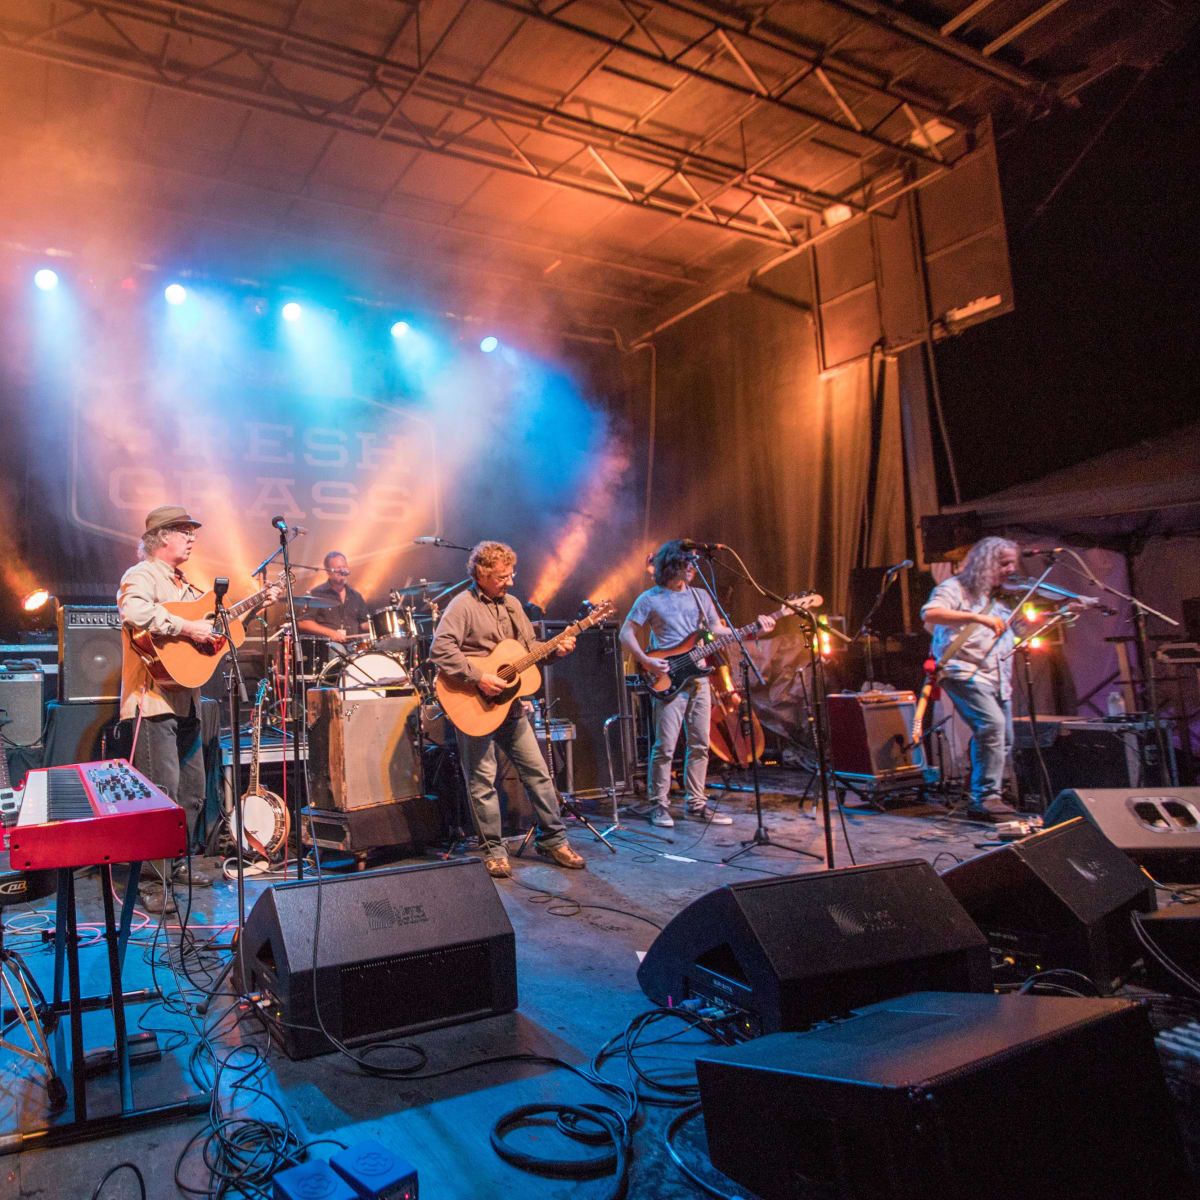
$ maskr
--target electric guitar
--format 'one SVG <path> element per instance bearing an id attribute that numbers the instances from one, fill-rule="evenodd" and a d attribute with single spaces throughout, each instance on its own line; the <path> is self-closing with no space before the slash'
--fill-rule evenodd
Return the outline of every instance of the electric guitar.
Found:
<path id="1" fill-rule="evenodd" d="M 640 676 L 642 683 L 652 692 L 654 699 L 669 700 L 693 679 L 711 674 L 715 668 L 704 666 L 705 660 L 726 647 L 753 634 L 759 628 L 757 619 L 736 631 L 704 640 L 704 633 L 698 630 L 673 647 L 652 650 L 648 652 L 654 657 L 666 660 L 668 667 L 666 672 L 644 670 Z M 797 607 L 807 612 L 823 605 L 823 597 L 812 592 L 788 596 L 786 605 L 770 615 L 776 620 L 794 612 Z"/>
<path id="2" fill-rule="evenodd" d="M 909 742 L 903 750 L 914 749 L 921 744 L 924 734 L 923 728 L 925 715 L 931 700 L 936 699 L 935 692 L 944 666 L 957 655 L 974 630 L 974 624 L 968 623 L 959 631 L 936 661 L 931 661 L 927 667 L 925 677 L 915 707 Z"/>
<path id="3" fill-rule="evenodd" d="M 185 637 L 154 634 L 147 630 L 135 630 L 124 624 L 123 634 L 158 683 L 196 689 L 209 681 L 228 651 L 230 642 L 239 649 L 245 640 L 245 629 L 240 617 L 262 604 L 272 585 L 237 603 L 224 606 L 227 621 L 224 635 L 209 643 L 199 644 Z M 216 612 L 215 593 L 210 591 L 197 599 L 167 602 L 162 605 L 168 612 L 185 620 L 214 621 Z"/>
<path id="4" fill-rule="evenodd" d="M 0 743 L 0 818 L 15 814 L 19 811 L 20 801 L 11 784 L 7 760 L 7 754 Z M 0 729 L 11 722 L 7 719 L 0 718 Z"/>
<path id="5" fill-rule="evenodd" d="M 534 694 L 540 686 L 541 676 L 536 664 L 551 655 L 565 639 L 575 636 L 610 616 L 614 609 L 613 602 L 606 600 L 599 603 L 585 618 L 576 622 L 550 640 L 529 651 L 516 640 L 506 638 L 485 656 L 472 658 L 472 662 L 482 674 L 497 674 L 509 685 L 496 696 L 485 696 L 472 681 L 453 679 L 439 672 L 435 683 L 436 694 L 446 715 L 459 730 L 470 736 L 485 736 L 501 726 L 516 698 Z"/>

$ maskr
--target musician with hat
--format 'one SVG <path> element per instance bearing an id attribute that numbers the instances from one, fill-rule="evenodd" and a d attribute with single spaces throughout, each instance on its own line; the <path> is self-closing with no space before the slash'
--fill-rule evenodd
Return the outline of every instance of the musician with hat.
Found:
<path id="1" fill-rule="evenodd" d="M 205 776 L 201 747 L 200 690 L 158 680 L 133 645 L 131 631 L 145 631 L 157 636 L 185 638 L 202 647 L 217 640 L 210 621 L 188 620 L 166 610 L 166 603 L 199 599 L 204 593 L 187 579 L 182 569 L 191 556 L 201 523 L 180 505 L 162 505 L 148 513 L 139 548 L 140 561 L 123 574 L 116 599 L 123 626 L 120 718 L 136 721 L 133 765 L 172 798 L 186 813 L 189 839 L 194 838 L 204 804 Z M 160 912 L 171 903 L 162 881 L 184 883 L 189 879 L 188 859 L 171 864 L 170 872 L 142 886 L 142 903 L 149 911 Z M 191 885 L 210 886 L 214 876 L 197 866 L 190 868 Z"/>

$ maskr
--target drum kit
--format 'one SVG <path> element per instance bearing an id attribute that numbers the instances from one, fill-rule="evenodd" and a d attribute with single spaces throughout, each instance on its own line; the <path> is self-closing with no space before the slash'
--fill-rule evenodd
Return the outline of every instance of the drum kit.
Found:
<path id="1" fill-rule="evenodd" d="M 418 584 L 390 591 L 387 604 L 368 612 L 369 632 L 349 634 L 341 642 L 314 635 L 301 635 L 299 649 L 300 673 L 297 679 L 303 686 L 338 689 L 362 700 L 418 691 L 438 615 L 438 603 L 451 585 L 443 582 L 423 580 Z M 297 597 L 297 607 L 310 611 L 334 605 L 322 595 Z M 281 660 L 284 656 L 286 626 L 272 636 Z"/>

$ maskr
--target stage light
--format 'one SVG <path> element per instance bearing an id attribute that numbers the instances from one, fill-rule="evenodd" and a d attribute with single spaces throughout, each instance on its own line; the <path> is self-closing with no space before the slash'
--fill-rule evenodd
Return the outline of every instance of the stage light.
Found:
<path id="1" fill-rule="evenodd" d="M 491 353 L 497 349 L 500 343 L 498 338 L 489 334 L 483 338 L 479 344 L 479 349 L 484 353 Z"/>
<path id="2" fill-rule="evenodd" d="M 59 278 L 56 272 L 48 268 L 42 268 L 37 271 L 34 276 L 34 281 L 35 285 L 39 290 L 46 291 L 52 291 L 58 286 Z"/>
<path id="3" fill-rule="evenodd" d="M 177 283 L 172 283 L 165 288 L 164 293 L 165 298 L 168 303 L 174 306 L 182 305 L 187 300 L 187 292 L 185 287 Z"/>
<path id="4" fill-rule="evenodd" d="M 25 613 L 32 613 L 38 611 L 44 607 L 51 598 L 51 594 L 47 589 L 39 587 L 25 595 L 22 601 L 22 608 Z"/>
<path id="5" fill-rule="evenodd" d="M 282 309 L 282 313 L 283 319 L 290 322 L 294 322 L 300 319 L 302 312 L 301 304 L 293 301 L 285 304 Z"/>
<path id="6" fill-rule="evenodd" d="M 396 339 L 400 339 L 405 337 L 409 333 L 410 327 L 406 321 L 398 320 L 391 326 L 390 331 L 392 337 Z"/>

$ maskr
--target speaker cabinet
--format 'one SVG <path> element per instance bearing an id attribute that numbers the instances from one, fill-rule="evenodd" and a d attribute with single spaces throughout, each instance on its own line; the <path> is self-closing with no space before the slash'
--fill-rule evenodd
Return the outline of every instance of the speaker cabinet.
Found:
<path id="1" fill-rule="evenodd" d="M 892 782 L 923 782 L 924 761 L 921 747 L 909 748 L 916 699 L 912 692 L 862 692 L 831 693 L 827 698 L 827 707 L 831 764 L 835 772 L 879 783 Z"/>
<path id="2" fill-rule="evenodd" d="M 1002 1200 L 1040 1196 L 1062 1200 L 1123 1200 L 1195 1196 L 1146 1012 L 1135 1001 L 1033 996 L 920 993 L 871 1005 L 842 1022 L 801 1033 L 784 1033 L 702 1053 L 696 1064 L 709 1151 L 714 1166 L 763 1200 L 930 1200 Z M 997 1130 L 1012 1129 L 1003 1147 L 997 1145 Z"/>
<path id="3" fill-rule="evenodd" d="M 43 721 L 43 695 L 44 677 L 39 664 L 32 664 L 37 670 L 23 669 L 26 664 L 11 663 L 0 666 L 0 717 L 6 718 L 8 723 L 2 726 L 3 741 L 16 746 L 27 747 L 38 745 L 42 741 Z"/>
<path id="4" fill-rule="evenodd" d="M 1070 788 L 1129 788 L 1142 781 L 1145 733 L 1116 723 L 1050 716 L 1037 719 L 1038 736 L 1036 749 L 1028 718 L 1014 717 L 1014 769 L 1023 794 L 1035 796 L 1041 791 L 1038 752 L 1049 776 L 1051 795 Z"/>
<path id="5" fill-rule="evenodd" d="M 470 858 L 276 885 L 262 894 L 247 918 L 243 938 L 247 974 L 240 991 L 263 994 L 263 1010 L 273 1037 L 293 1060 L 333 1050 L 321 1027 L 343 1044 L 352 1046 L 513 1011 L 518 1004 L 514 933 L 497 892 L 480 859 Z"/>
<path id="6" fill-rule="evenodd" d="M 776 879 L 730 884 L 705 894 L 682 910 L 657 937 L 637 972 L 644 993 L 659 1005 L 675 1005 L 694 997 L 738 1012 L 737 1030 L 743 1037 L 797 1029 L 865 1003 L 919 989 L 991 991 L 992 977 L 986 940 L 928 863 L 912 860 Z"/>
<path id="7" fill-rule="evenodd" d="M 1046 968 L 1080 971 L 1104 991 L 1117 987 L 1141 952 L 1131 928 L 1131 912 L 1151 912 L 1156 906 L 1153 884 L 1093 824 L 1077 819 L 954 865 L 941 874 L 945 884 L 987 936 L 989 944 L 1025 976 Z"/>
<path id="8" fill-rule="evenodd" d="M 1146 789 L 1077 787 L 1059 793 L 1045 814 L 1045 825 L 1053 826 L 1077 817 L 1085 817 L 1101 831 L 1112 844 L 1141 864 L 1155 877 L 1170 882 L 1200 882 L 1200 787 Z"/>
<path id="9" fill-rule="evenodd" d="M 360 699 L 333 689 L 313 688 L 308 693 L 307 700 L 310 803 L 320 809 L 350 810 L 422 796 L 417 750 L 418 699 L 414 694 Z"/>
<path id="10" fill-rule="evenodd" d="M 548 659 L 542 666 L 546 715 L 552 720 L 567 720 L 575 726 L 576 736 L 573 747 L 573 782 L 576 795 L 599 796 L 610 786 L 604 736 L 604 722 L 614 715 L 629 713 L 623 665 L 618 642 L 618 627 L 613 624 L 602 624 L 580 635 L 575 649 L 569 656 Z M 628 791 L 632 785 L 632 750 L 628 721 L 618 721 L 609 735 L 612 748 L 614 776 L 619 793 Z M 561 632 L 570 623 L 563 621 L 541 622 L 539 637 L 545 641 Z"/>
<path id="11" fill-rule="evenodd" d="M 122 637 L 120 616 L 116 606 L 63 605 L 58 612 L 59 700 L 65 703 L 85 701 L 114 701 L 120 698 L 122 655 Z"/>

